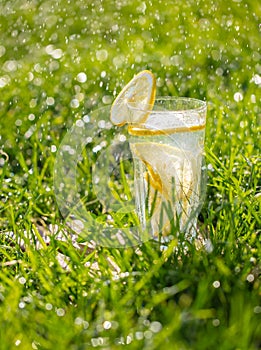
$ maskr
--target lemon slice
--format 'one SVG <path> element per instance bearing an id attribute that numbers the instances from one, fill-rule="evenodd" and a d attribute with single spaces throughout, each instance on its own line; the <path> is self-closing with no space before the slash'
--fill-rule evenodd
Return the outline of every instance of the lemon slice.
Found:
<path id="1" fill-rule="evenodd" d="M 161 207 L 163 203 L 170 203 L 173 210 L 173 218 L 175 218 L 175 210 L 180 214 L 180 221 L 185 223 L 190 214 L 191 203 L 196 200 L 195 185 L 197 182 L 196 160 L 191 153 L 169 145 L 152 142 L 140 142 L 130 144 L 131 150 L 134 156 L 141 160 L 144 164 L 147 171 L 144 175 L 146 181 L 150 183 L 150 191 L 148 200 L 149 208 L 154 200 L 155 206 L 151 222 L 154 235 L 158 234 L 161 212 Z M 170 226 L 170 217 L 164 212 L 163 219 L 163 227 L 164 225 L 163 235 L 169 234 Z M 157 197 L 155 203 L 155 193 Z"/>
<path id="2" fill-rule="evenodd" d="M 187 196 L 192 191 L 194 180 L 194 170 L 195 166 L 192 155 L 187 151 L 182 150 L 176 147 L 170 146 L 166 144 L 161 144 L 153 142 L 138 142 L 130 145 L 132 151 L 134 155 L 143 161 L 147 169 L 149 178 L 154 189 L 160 191 L 166 199 L 170 199 L 171 194 L 173 190 L 173 182 L 175 185 L 175 189 L 177 200 Z"/>
<path id="3" fill-rule="evenodd" d="M 127 123 L 133 124 L 134 123 L 143 123 L 149 115 L 149 112 L 152 108 L 155 100 L 156 88 L 156 82 L 155 77 L 149 70 L 144 70 L 135 76 L 123 89 L 119 94 L 115 100 L 112 106 L 111 111 L 110 118 L 113 124 L 121 126 Z"/>

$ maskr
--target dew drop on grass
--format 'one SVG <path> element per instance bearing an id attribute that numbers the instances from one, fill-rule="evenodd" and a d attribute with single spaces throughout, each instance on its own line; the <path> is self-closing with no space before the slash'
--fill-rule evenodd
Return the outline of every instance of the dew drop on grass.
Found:
<path id="1" fill-rule="evenodd" d="M 220 281 L 217 280 L 213 282 L 213 287 L 216 288 L 216 289 L 220 287 Z"/>
<path id="2" fill-rule="evenodd" d="M 135 333 L 135 338 L 138 340 L 142 340 L 144 337 L 144 333 L 140 331 L 139 331 Z"/>
<path id="3" fill-rule="evenodd" d="M 8 75 L 3 75 L 5 76 L 0 77 L 0 88 L 2 88 L 6 86 L 10 81 L 10 79 Z"/>
<path id="4" fill-rule="evenodd" d="M 250 82 L 254 82 L 256 85 L 261 86 L 261 76 L 257 74 L 255 74 L 251 80 L 250 81 Z"/>
<path id="5" fill-rule="evenodd" d="M 51 145 L 51 152 L 54 153 L 57 151 L 57 147 L 55 145 Z"/>
<path id="6" fill-rule="evenodd" d="M 153 321 L 150 325 L 150 329 L 153 333 L 157 333 L 160 332 L 161 328 L 162 330 L 162 325 L 161 323 L 157 321 Z"/>
<path id="7" fill-rule="evenodd" d="M 97 60 L 103 62 L 107 60 L 108 56 L 108 51 L 104 49 L 100 49 L 102 50 L 98 50 L 96 53 L 96 56 Z"/>
<path id="8" fill-rule="evenodd" d="M 56 311 L 57 316 L 62 317 L 65 315 L 65 310 L 62 308 L 58 308 Z"/>
<path id="9" fill-rule="evenodd" d="M 21 126 L 23 122 L 21 121 L 23 120 L 18 119 L 15 121 L 15 125 L 19 127 L 20 126 Z"/>
<path id="10" fill-rule="evenodd" d="M 213 245 L 210 239 L 207 239 L 204 243 L 205 251 L 206 249 L 207 253 L 212 253 L 214 249 Z"/>
<path id="11" fill-rule="evenodd" d="M 7 72 L 13 72 L 17 70 L 18 69 L 18 65 L 17 61 L 13 60 L 8 60 L 7 62 L 6 60 L 2 68 L 2 69 Z"/>
<path id="12" fill-rule="evenodd" d="M 253 94 L 252 93 L 250 99 L 251 103 L 256 104 L 256 96 Z"/>
<path id="13" fill-rule="evenodd" d="M 148 330 L 144 332 L 144 337 L 147 339 L 151 339 L 153 335 L 153 333 L 149 330 Z"/>
<path id="14" fill-rule="evenodd" d="M 84 72 L 80 72 L 79 74 L 78 72 L 77 78 L 76 76 L 77 81 L 81 83 L 85 83 L 87 80 L 87 76 Z"/>
<path id="15" fill-rule="evenodd" d="M 252 282 L 253 282 L 255 278 L 253 274 L 249 274 L 246 279 L 247 281 L 251 283 Z"/>
<path id="16" fill-rule="evenodd" d="M 85 123 L 89 123 L 90 121 L 90 117 L 88 115 L 84 115 L 83 118 L 82 118 Z"/>
<path id="17" fill-rule="evenodd" d="M 38 345 L 41 345 L 37 342 L 33 341 L 32 344 L 32 349 L 37 350 L 38 349 Z"/>
<path id="18" fill-rule="evenodd" d="M 220 324 L 220 323 L 219 319 L 214 319 L 212 322 L 212 323 L 214 327 L 218 327 Z"/>
<path id="19" fill-rule="evenodd" d="M 63 51 L 60 49 L 55 49 L 51 51 L 50 54 L 54 59 L 60 59 L 63 55 Z"/>
<path id="20" fill-rule="evenodd" d="M 104 321 L 103 326 L 103 327 L 105 330 L 109 330 L 111 328 L 112 324 L 110 321 Z"/>
<path id="21" fill-rule="evenodd" d="M 106 341 L 106 339 L 101 337 L 97 337 L 99 338 L 92 338 L 91 341 L 93 347 L 99 347 L 105 345 Z"/>
<path id="22" fill-rule="evenodd" d="M 103 148 L 99 145 L 96 146 L 92 149 L 93 153 L 97 153 L 98 152 Z"/>
<path id="23" fill-rule="evenodd" d="M 31 113 L 31 114 L 28 115 L 28 120 L 33 121 L 35 120 L 35 115 Z"/>
<path id="24" fill-rule="evenodd" d="M 50 106 L 54 105 L 55 101 L 53 97 L 47 97 L 46 102 L 47 105 Z"/>
<path id="25" fill-rule="evenodd" d="M 243 94 L 240 92 L 236 92 L 234 95 L 234 100 L 237 102 L 239 102 L 243 100 Z"/>
<path id="26" fill-rule="evenodd" d="M 104 129 L 106 126 L 106 121 L 104 120 L 100 120 L 98 123 L 98 127 L 102 129 Z"/>
<path id="27" fill-rule="evenodd" d="M 21 309 L 25 308 L 26 304 L 22 301 L 21 301 L 18 306 L 19 306 L 20 310 Z"/>
<path id="28" fill-rule="evenodd" d="M 255 306 L 254 309 L 254 313 L 258 314 L 261 313 L 261 306 Z"/>
<path id="29" fill-rule="evenodd" d="M 78 108 L 80 104 L 78 99 L 75 98 L 71 100 L 70 105 L 71 107 L 75 109 Z"/>
<path id="30" fill-rule="evenodd" d="M 83 120 L 79 119 L 80 120 L 77 120 L 75 124 L 76 124 L 76 126 L 81 128 L 84 127 L 84 123 Z"/>
<path id="31" fill-rule="evenodd" d="M 20 284 L 24 285 L 26 283 L 26 279 L 24 277 L 20 277 L 19 280 L 18 280 Z"/>
<path id="32" fill-rule="evenodd" d="M 112 102 L 112 97 L 108 95 L 104 95 L 102 99 L 102 102 L 105 104 L 111 104 Z"/>
<path id="33" fill-rule="evenodd" d="M 6 52 L 6 48 L 4 46 L 0 45 L 0 57 L 2 57 Z"/>
<path id="34" fill-rule="evenodd" d="M 80 325 L 78 326 L 82 325 L 82 324 L 84 320 L 80 317 L 76 317 L 74 321 L 75 325 Z"/>
<path id="35" fill-rule="evenodd" d="M 53 305 L 50 303 L 48 303 L 45 305 L 45 309 L 49 311 L 51 311 L 53 309 Z"/>

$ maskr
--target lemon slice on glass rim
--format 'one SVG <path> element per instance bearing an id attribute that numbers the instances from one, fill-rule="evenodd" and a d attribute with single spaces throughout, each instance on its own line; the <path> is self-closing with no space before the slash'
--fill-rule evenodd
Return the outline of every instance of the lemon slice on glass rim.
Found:
<path id="1" fill-rule="evenodd" d="M 148 70 L 144 70 L 136 75 L 134 77 L 122 90 L 116 98 L 113 104 L 112 104 L 110 117 L 111 121 L 114 125 L 121 126 L 127 123 L 132 124 L 143 123 L 147 118 L 149 114 L 150 110 L 152 110 L 154 104 L 156 92 L 156 80 L 154 75 Z"/>

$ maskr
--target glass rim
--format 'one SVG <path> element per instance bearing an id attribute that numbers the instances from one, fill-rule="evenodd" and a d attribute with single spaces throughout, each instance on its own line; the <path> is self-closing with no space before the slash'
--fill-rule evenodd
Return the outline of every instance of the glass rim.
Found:
<path id="1" fill-rule="evenodd" d="M 156 114 L 166 113 L 166 111 L 176 113 L 203 112 L 205 112 L 207 108 L 207 103 L 206 101 L 195 98 L 189 97 L 167 96 L 160 96 L 155 98 L 155 102 L 152 104 L 146 104 L 143 106 L 139 106 L 134 102 L 127 102 L 128 107 L 132 110 L 135 111 L 148 111 L 151 113 L 158 113 Z M 188 108 L 181 108 L 164 110 L 160 110 L 154 109 L 154 106 L 158 104 L 161 100 L 162 102 L 167 101 L 182 101 L 193 102 L 198 104 L 199 105 L 194 107 Z"/>

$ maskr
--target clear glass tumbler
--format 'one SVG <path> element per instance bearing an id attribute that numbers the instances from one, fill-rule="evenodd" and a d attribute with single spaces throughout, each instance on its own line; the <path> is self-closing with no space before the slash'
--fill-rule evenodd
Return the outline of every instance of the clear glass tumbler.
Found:
<path id="1" fill-rule="evenodd" d="M 203 158 L 207 102 L 191 98 L 183 98 L 163 97 L 155 100 L 155 105 L 140 109 L 129 105 L 130 114 L 138 113 L 144 116 L 142 123 L 129 125 L 128 129 L 130 146 L 134 163 L 134 181 L 136 208 L 140 222 L 142 228 L 151 234 L 153 238 L 168 238 L 170 234 L 177 234 L 183 231 L 189 239 L 196 236 L 196 226 L 198 213 L 204 198 L 205 182 Z"/>

